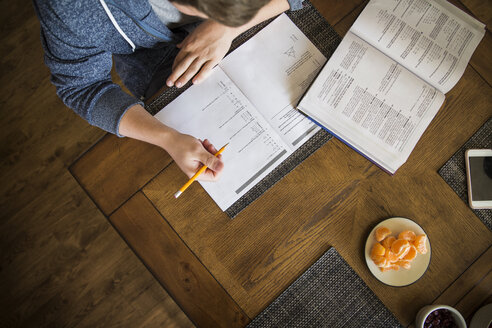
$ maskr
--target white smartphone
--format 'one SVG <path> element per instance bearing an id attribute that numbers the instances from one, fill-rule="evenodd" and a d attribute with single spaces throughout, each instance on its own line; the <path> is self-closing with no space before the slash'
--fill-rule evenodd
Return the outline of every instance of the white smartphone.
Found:
<path id="1" fill-rule="evenodd" d="M 470 149 L 465 152 L 467 177 L 469 205 L 472 209 L 488 209 L 492 208 L 492 149 Z"/>

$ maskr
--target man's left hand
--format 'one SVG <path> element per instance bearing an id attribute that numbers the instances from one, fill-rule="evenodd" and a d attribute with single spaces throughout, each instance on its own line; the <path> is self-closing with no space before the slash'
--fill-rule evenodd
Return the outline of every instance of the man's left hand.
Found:
<path id="1" fill-rule="evenodd" d="M 235 37 L 234 29 L 209 19 L 202 23 L 177 46 L 180 50 L 174 61 L 171 74 L 167 80 L 166 84 L 170 87 L 174 85 L 179 88 L 184 85 L 192 78 L 193 83 L 197 84 L 206 79 L 210 74 L 214 66 L 218 64 L 229 50 L 232 41 Z"/>

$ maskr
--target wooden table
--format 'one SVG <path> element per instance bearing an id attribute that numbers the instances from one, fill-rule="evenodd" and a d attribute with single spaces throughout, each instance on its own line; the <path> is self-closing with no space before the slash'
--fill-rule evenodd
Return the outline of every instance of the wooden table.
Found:
<path id="1" fill-rule="evenodd" d="M 446 96 L 446 101 L 417 145 L 406 164 L 393 176 L 388 175 L 336 139 L 331 140 L 231 221 L 216 205 L 198 183 L 194 185 L 176 201 L 172 195 L 187 179 L 167 154 L 159 148 L 133 140 L 108 135 L 103 138 L 71 166 L 72 173 L 127 243 L 196 325 L 202 327 L 243 327 L 260 312 L 331 246 L 335 247 L 348 263 L 404 325 L 411 325 L 418 309 L 427 304 L 442 303 L 457 307 L 467 319 L 482 303 L 491 301 L 492 281 L 492 234 L 436 172 L 474 133 L 492 114 L 492 70 L 490 58 L 492 43 L 492 35 L 488 32 L 475 53 L 461 80 Z M 388 287 L 375 279 L 366 267 L 363 252 L 365 240 L 372 227 L 381 220 L 393 216 L 411 217 L 424 228 L 432 242 L 432 261 L 426 274 L 415 284 L 401 288 Z M 319 0 L 313 2 L 339 34 L 344 35 L 364 6 L 364 1 L 333 1 Z M 466 0 L 456 4 L 467 11 L 476 9 L 478 17 L 490 21 L 491 5 L 484 6 L 480 1 Z"/>

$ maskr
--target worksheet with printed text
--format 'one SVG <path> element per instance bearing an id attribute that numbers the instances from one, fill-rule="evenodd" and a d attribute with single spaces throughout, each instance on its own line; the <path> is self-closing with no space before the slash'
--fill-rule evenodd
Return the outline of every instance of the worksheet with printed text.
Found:
<path id="1" fill-rule="evenodd" d="M 179 131 L 203 140 L 207 138 L 218 148 L 230 143 L 222 155 L 226 167 L 218 182 L 201 182 L 201 184 L 223 211 L 227 209 L 318 131 L 319 127 L 296 110 L 295 106 L 327 60 L 286 15 L 282 14 L 270 24 L 224 59 L 209 78 L 200 84 L 192 86 L 154 116 L 165 124 Z"/>

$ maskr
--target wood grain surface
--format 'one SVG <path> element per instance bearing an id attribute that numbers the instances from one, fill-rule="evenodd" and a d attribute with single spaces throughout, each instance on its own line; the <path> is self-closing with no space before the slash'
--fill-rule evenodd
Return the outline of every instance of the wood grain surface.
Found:
<path id="1" fill-rule="evenodd" d="M 469 322 L 471 316 L 477 308 L 491 296 L 492 287 L 490 284 L 490 276 L 492 269 L 492 246 L 490 246 L 466 271 L 433 302 L 433 304 L 447 304 L 457 308 Z"/>
<path id="2" fill-rule="evenodd" d="M 38 21 L 30 1 L 0 1 L 0 127 L 0 292 L 0 327 L 193 327 L 192 323 L 128 247 L 69 172 L 68 166 L 104 135 L 103 131 L 91 126 L 65 106 L 57 96 L 55 88 L 50 82 L 50 74 L 43 61 Z"/>
<path id="3" fill-rule="evenodd" d="M 310 0 L 310 1 L 333 27 L 342 19 L 358 6 L 365 1 L 363 0 L 353 0 L 349 1 L 339 0 L 328 0 L 330 1 L 322 0 Z"/>
<path id="4" fill-rule="evenodd" d="M 492 270 L 489 270 L 486 276 L 477 283 L 470 292 L 465 295 L 455 306 L 455 307 L 469 322 L 474 313 L 486 300 L 490 299 L 492 287 Z"/>
<path id="5" fill-rule="evenodd" d="M 460 0 L 463 5 L 467 7 L 471 14 L 484 23 L 489 31 L 491 31 L 492 25 L 492 6 L 490 1 L 485 0 Z"/>
<path id="6" fill-rule="evenodd" d="M 410 324 L 419 308 L 431 303 L 469 267 L 492 243 L 492 234 L 436 172 L 472 134 L 492 115 L 490 86 L 472 66 L 468 66 L 462 79 L 446 96 L 446 101 L 404 166 L 392 177 L 377 168 L 337 140 L 331 141 L 302 164 L 231 221 L 212 202 L 200 186 L 195 185 L 177 201 L 171 201 L 172 193 L 186 180 L 172 164 L 142 190 L 146 194 L 177 232 L 250 317 L 256 315 L 277 296 L 302 272 L 332 244 L 338 251 L 404 324 Z M 409 287 L 398 289 L 382 285 L 372 277 L 365 266 L 362 251 L 367 234 L 378 221 L 391 216 L 402 216 L 412 218 L 420 224 L 429 235 L 433 246 L 433 257 L 430 268 L 423 278 Z M 335 27 L 341 35 L 347 30 L 362 8 L 358 6 L 352 13 L 343 17 Z M 451 250 L 461 244 L 459 258 Z"/>
<path id="7" fill-rule="evenodd" d="M 193 322 L 199 327 L 244 327 L 250 320 L 234 301 L 217 282 L 166 221 L 157 211 L 146 197 L 140 192 L 136 194 L 110 217 L 111 222 L 138 255 L 177 302 Z"/>
<path id="8" fill-rule="evenodd" d="M 114 211 L 171 162 L 172 158 L 162 149 L 156 146 L 130 138 L 120 138 L 114 135 L 107 134 L 93 147 L 82 156 L 70 167 L 70 171 L 98 206 L 105 215 L 110 215 Z"/>
<path id="9" fill-rule="evenodd" d="M 468 14 L 477 19 L 486 25 L 485 35 L 481 42 L 475 51 L 471 59 L 470 64 L 483 78 L 490 85 L 492 85 L 492 62 L 490 59 L 490 55 L 492 52 L 492 36 L 490 28 L 491 28 L 492 12 L 492 2 L 488 1 L 474 0 L 466 0 L 461 2 L 458 0 L 450 0 L 451 3 Z"/>
<path id="10" fill-rule="evenodd" d="M 69 326 L 73 327 L 142 326 L 189 327 L 194 325 L 156 280 L 166 287 L 195 322 L 227 324 L 228 319 L 239 326 L 258 313 L 326 250 L 333 245 L 371 288 L 404 324 L 409 324 L 420 306 L 436 302 L 454 305 L 469 319 L 478 306 L 491 301 L 490 247 L 492 234 L 435 172 L 492 115 L 491 100 L 492 65 L 489 59 L 492 48 L 490 28 L 474 55 L 462 79 L 446 97 L 446 101 L 405 165 L 391 178 L 336 139 L 331 141 L 278 183 L 232 221 L 219 210 L 199 185 L 195 184 L 176 202 L 171 196 L 187 179 L 162 150 L 127 139 L 118 139 L 88 125 L 62 104 L 49 81 L 49 72 L 43 64 L 38 22 L 31 7 L 23 2 L 1 2 L 0 7 L 1 37 L 0 52 L 1 112 L 0 210 L 0 276 L 2 325 L 29 327 Z M 363 263 L 362 247 L 369 230 L 382 219 L 396 215 L 409 217 L 420 223 L 432 239 L 433 257 L 429 270 L 421 280 L 410 287 L 393 288 L 382 285 L 372 277 Z M 364 1 L 312 0 L 314 4 L 342 36 L 347 31 L 364 6 Z M 491 19 L 491 1 L 464 0 L 453 2 L 489 25 Z M 191 302 L 187 286 L 198 290 L 199 297 L 223 287 L 222 295 L 211 302 Z M 146 266 L 129 249 L 91 199 L 106 216 L 119 209 L 111 218 L 115 228 L 127 232 L 124 237 Z M 194 264 L 184 269 L 178 265 L 183 258 Z M 222 318 L 215 316 L 222 307 L 230 312 Z M 76 180 L 68 172 L 68 166 L 84 154 L 71 168 Z M 204 276 L 207 284 L 193 278 Z M 210 314 L 205 307 L 217 305 Z M 170 269 L 163 263 L 176 263 Z M 142 220 L 142 213 L 151 220 Z"/>

